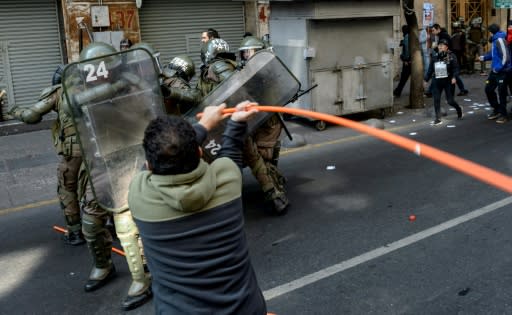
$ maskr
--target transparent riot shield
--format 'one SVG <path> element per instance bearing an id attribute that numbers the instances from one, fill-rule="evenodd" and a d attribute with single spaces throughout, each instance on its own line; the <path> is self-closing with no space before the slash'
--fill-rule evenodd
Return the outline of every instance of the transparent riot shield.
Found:
<path id="1" fill-rule="evenodd" d="M 111 211 L 120 211 L 127 208 L 127 197 L 129 184 L 134 174 L 143 168 L 145 157 L 142 145 L 144 131 L 150 120 L 158 116 L 164 115 L 163 100 L 160 89 L 158 69 L 149 51 L 138 48 L 70 64 L 65 68 L 62 79 L 65 98 L 63 104 L 67 106 L 76 127 L 84 161 L 95 198 L 100 206 Z"/>
<path id="2" fill-rule="evenodd" d="M 300 89 L 300 83 L 298 80 L 275 54 L 266 50 L 262 50 L 257 52 L 253 57 L 248 60 L 243 69 L 235 72 L 228 78 L 222 82 L 211 92 L 203 99 L 200 105 L 185 114 L 185 117 L 191 122 L 195 122 L 197 113 L 202 112 L 205 107 L 211 105 L 218 105 L 222 103 L 226 103 L 228 107 L 233 107 L 243 101 L 247 100 L 259 103 L 260 105 L 279 106 L 284 106 L 297 95 Z M 213 160 L 222 146 L 222 134 L 226 124 L 222 124 L 210 131 L 207 138 L 203 144 L 203 152 L 206 156 L 206 160 Z M 249 132 L 253 131 L 274 114 L 261 112 L 255 117 L 249 121 Z"/>

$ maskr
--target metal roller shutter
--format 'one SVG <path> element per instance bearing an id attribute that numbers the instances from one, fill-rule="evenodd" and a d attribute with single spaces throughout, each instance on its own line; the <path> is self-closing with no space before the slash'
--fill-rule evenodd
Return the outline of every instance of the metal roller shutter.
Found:
<path id="1" fill-rule="evenodd" d="M 39 0 L 1 0 L 0 5 L 0 49 L 2 65 L 0 65 L 0 88 L 6 87 L 8 95 L 8 103 L 6 107 L 10 108 L 15 104 L 19 106 L 30 106 L 36 101 L 42 89 L 50 86 L 52 76 L 58 64 L 62 62 L 62 57 L 59 39 L 59 26 L 57 14 L 57 1 Z M 3 108 L 1 113 L 5 113 L 7 108 Z"/>
<path id="2" fill-rule="evenodd" d="M 152 0 L 144 1 L 142 7 L 139 11 L 139 16 L 142 41 L 152 44 L 161 54 L 161 64 L 167 64 L 171 58 L 179 54 L 185 54 L 192 58 L 196 66 L 197 73 L 200 63 L 200 33 L 208 28 L 215 28 L 219 33 L 221 38 L 227 41 L 232 52 L 236 52 L 244 34 L 244 2 L 228 0 L 216 1 L 194 0 L 183 1 Z"/>

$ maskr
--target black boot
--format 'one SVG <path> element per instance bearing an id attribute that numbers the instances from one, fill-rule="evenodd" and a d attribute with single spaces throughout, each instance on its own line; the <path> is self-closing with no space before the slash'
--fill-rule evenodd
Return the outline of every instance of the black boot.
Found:
<path id="1" fill-rule="evenodd" d="M 150 300 L 152 296 L 152 294 L 151 287 L 149 287 L 139 295 L 131 296 L 127 296 L 121 305 L 123 310 L 127 311 L 132 310 L 144 304 Z"/>
<path id="2" fill-rule="evenodd" d="M 90 279 L 85 283 L 84 290 L 87 292 L 91 292 L 96 290 L 102 287 L 115 277 L 116 273 L 115 265 L 111 265 L 110 269 L 107 270 L 94 267 L 91 272 Z"/>
<path id="3" fill-rule="evenodd" d="M 82 231 L 76 231 L 74 232 L 68 232 L 64 234 L 63 239 L 67 244 L 74 246 L 76 246 L 84 244 L 86 242 L 81 232 Z"/>
<path id="4" fill-rule="evenodd" d="M 456 108 L 457 114 L 458 121 L 459 119 L 460 121 L 463 117 L 463 115 L 461 106 L 460 106 Z"/>
<path id="5" fill-rule="evenodd" d="M 65 215 L 65 217 L 67 232 L 64 234 L 63 239 L 67 244 L 75 246 L 80 245 L 85 243 L 84 237 L 82 233 L 81 218 L 79 213 L 77 214 L 69 214 Z"/>
<path id="6" fill-rule="evenodd" d="M 265 199 L 272 202 L 274 212 L 279 215 L 283 215 L 287 213 L 287 209 L 289 205 L 289 201 L 284 192 L 278 190 L 274 188 L 272 188 L 272 189 L 264 193 L 265 195 Z"/>

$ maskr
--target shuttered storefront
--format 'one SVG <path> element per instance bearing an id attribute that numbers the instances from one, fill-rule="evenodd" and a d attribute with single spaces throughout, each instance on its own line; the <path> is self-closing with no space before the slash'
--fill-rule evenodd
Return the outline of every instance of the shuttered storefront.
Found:
<path id="1" fill-rule="evenodd" d="M 2 110 L 2 115 L 15 104 L 19 106 L 30 106 L 36 101 L 42 89 L 51 85 L 51 78 L 58 64 L 62 62 L 62 57 L 60 45 L 59 25 L 56 0 L 0 0 L 0 89 L 6 88 L 8 101 Z"/>
<path id="2" fill-rule="evenodd" d="M 196 0 L 180 1 L 158 0 L 143 1 L 142 7 L 139 11 L 140 28 L 142 41 L 152 44 L 161 54 L 161 64 L 167 64 L 171 58 L 179 54 L 185 54 L 194 60 L 197 74 L 200 63 L 200 33 L 208 28 L 215 28 L 219 33 L 221 38 L 227 41 L 232 52 L 236 52 L 244 34 L 244 2 L 228 0 L 214 1 Z"/>

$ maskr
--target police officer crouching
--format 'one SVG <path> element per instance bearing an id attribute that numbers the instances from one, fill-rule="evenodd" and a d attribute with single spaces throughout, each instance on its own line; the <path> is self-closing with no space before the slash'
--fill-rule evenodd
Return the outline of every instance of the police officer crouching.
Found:
<path id="1" fill-rule="evenodd" d="M 271 203 L 274 211 L 279 215 L 285 214 L 290 203 L 286 195 L 285 185 L 286 179 L 277 166 L 280 149 L 280 137 L 283 127 L 278 113 L 271 116 L 247 138 L 244 144 L 243 153 L 244 163 L 249 166 L 254 176 L 258 182 L 264 194 L 265 200 Z M 239 47 L 242 71 L 247 61 L 257 52 L 266 48 L 264 41 L 252 36 L 246 36 L 242 41 Z"/>
<path id="2" fill-rule="evenodd" d="M 433 55 L 425 78 L 425 87 L 430 78 L 432 78 L 432 92 L 434 101 L 435 119 L 432 125 L 438 125 L 442 124 L 440 106 L 441 95 L 444 89 L 447 103 L 456 109 L 458 119 L 462 119 L 462 109 L 454 99 L 451 86 L 456 84 L 456 77 L 459 72 L 459 66 L 455 54 L 448 50 L 448 41 L 445 39 L 440 39 L 438 45 L 439 52 Z"/>

